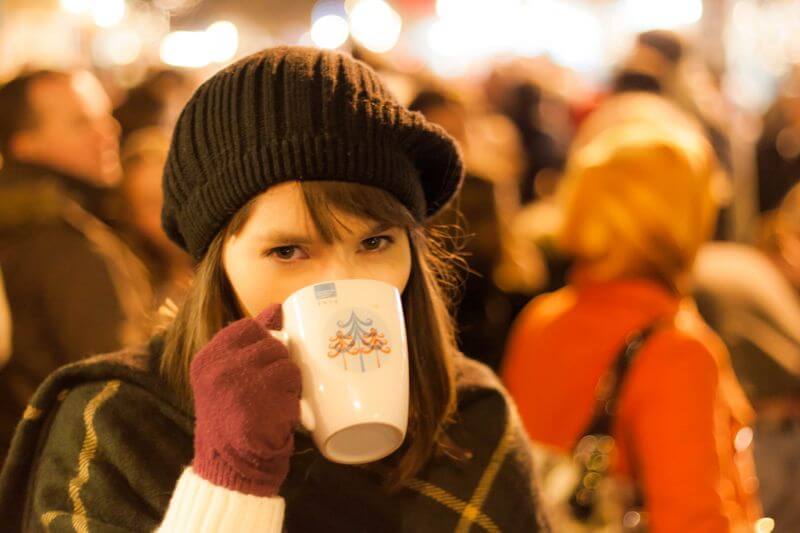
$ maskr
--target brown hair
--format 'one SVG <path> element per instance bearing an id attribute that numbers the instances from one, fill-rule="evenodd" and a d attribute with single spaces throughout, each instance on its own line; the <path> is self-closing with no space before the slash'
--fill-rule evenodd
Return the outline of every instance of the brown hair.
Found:
<path id="1" fill-rule="evenodd" d="M 9 160 L 14 159 L 11 149 L 11 142 L 15 135 L 24 130 L 35 128 L 40 120 L 32 106 L 29 96 L 30 89 L 38 81 L 50 78 L 65 81 L 70 81 L 71 73 L 47 70 L 37 70 L 23 73 L 0 87 L 0 134 L 0 155 Z"/>
<path id="2" fill-rule="evenodd" d="M 385 190 L 360 184 L 331 181 L 301 182 L 307 210 L 317 230 L 327 243 L 337 239 L 344 228 L 336 213 L 355 216 L 407 229 L 412 252 L 411 273 L 402 298 L 408 336 L 410 372 L 410 393 L 409 426 L 405 444 L 391 459 L 387 477 L 387 487 L 395 489 L 418 472 L 435 452 L 458 453 L 443 431 L 455 412 L 456 398 L 454 360 L 458 353 L 451 316 L 448 307 L 457 279 L 451 265 L 455 257 L 445 251 L 439 231 L 419 225 L 408 210 Z M 160 371 L 187 405 L 191 405 L 191 389 L 188 380 L 190 363 L 195 354 L 220 330 L 232 321 L 243 316 L 223 267 L 222 252 L 226 239 L 240 231 L 250 215 L 252 200 L 232 218 L 227 227 L 216 236 L 197 268 L 196 277 L 184 303 L 165 332 L 165 347 Z"/>

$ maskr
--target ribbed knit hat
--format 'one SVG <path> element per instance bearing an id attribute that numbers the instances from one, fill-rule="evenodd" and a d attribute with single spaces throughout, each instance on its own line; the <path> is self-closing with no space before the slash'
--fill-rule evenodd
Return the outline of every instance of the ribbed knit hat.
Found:
<path id="1" fill-rule="evenodd" d="M 439 211 L 457 191 L 464 171 L 457 144 L 440 127 L 428 122 L 418 113 L 409 111 L 397 102 L 370 67 L 342 53 L 299 47 L 280 47 L 264 50 L 223 69 L 201 85 L 184 108 L 175 129 L 163 178 L 164 202 L 161 221 L 168 236 L 197 259 L 201 258 L 211 241 L 240 208 L 271 185 L 290 180 L 329 180 L 359 182 L 389 191 L 421 221 Z"/>

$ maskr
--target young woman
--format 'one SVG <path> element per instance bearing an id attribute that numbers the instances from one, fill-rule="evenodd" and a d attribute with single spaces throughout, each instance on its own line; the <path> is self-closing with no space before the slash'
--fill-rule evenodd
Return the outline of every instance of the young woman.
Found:
<path id="1" fill-rule="evenodd" d="M 573 450 L 597 416 L 597 394 L 624 347 L 641 332 L 653 331 L 634 355 L 628 372 L 623 375 L 610 430 L 617 446 L 613 472 L 620 479 L 633 480 L 649 515 L 649 532 L 711 532 L 751 531 L 759 512 L 750 446 L 752 411 L 734 375 L 724 345 L 703 322 L 688 295 L 691 285 L 690 273 L 698 247 L 709 238 L 715 219 L 715 183 L 719 176 L 714 154 L 699 128 L 672 105 L 656 96 L 634 94 L 615 98 L 595 113 L 579 133 L 563 182 L 563 225 L 559 237 L 560 246 L 576 259 L 568 287 L 535 299 L 520 315 L 509 340 L 504 376 L 532 439 L 562 453 Z"/>
<path id="2" fill-rule="evenodd" d="M 176 128 L 164 176 L 163 226 L 169 236 L 199 261 L 193 287 L 171 324 L 144 349 L 98 358 L 56 372 L 36 394 L 21 423 L 0 482 L 0 522 L 15 528 L 90 531 L 312 531 L 535 531 L 547 528 L 539 515 L 525 438 L 516 421 L 513 408 L 490 372 L 458 354 L 444 296 L 447 264 L 437 259 L 424 224 L 457 191 L 463 170 L 456 145 L 442 130 L 398 105 L 370 68 L 339 53 L 284 47 L 258 53 L 221 71 L 200 87 L 184 110 Z M 365 277 L 392 283 L 402 292 L 408 335 L 411 374 L 409 431 L 402 449 L 383 461 L 358 468 L 325 461 L 298 426 L 300 375 L 284 347 L 267 332 L 282 326 L 278 304 L 295 290 L 322 280 Z"/>

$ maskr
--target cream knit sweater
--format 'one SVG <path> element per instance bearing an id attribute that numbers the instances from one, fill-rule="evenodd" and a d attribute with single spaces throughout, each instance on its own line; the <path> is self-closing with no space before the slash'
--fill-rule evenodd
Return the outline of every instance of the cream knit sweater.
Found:
<path id="1" fill-rule="evenodd" d="M 191 468 L 187 468 L 180 477 L 167 509 L 164 520 L 157 531 L 159 533 L 234 533 L 251 532 L 280 533 L 283 525 L 285 503 L 282 497 L 259 497 L 241 493 L 217 486 L 195 474 Z"/>

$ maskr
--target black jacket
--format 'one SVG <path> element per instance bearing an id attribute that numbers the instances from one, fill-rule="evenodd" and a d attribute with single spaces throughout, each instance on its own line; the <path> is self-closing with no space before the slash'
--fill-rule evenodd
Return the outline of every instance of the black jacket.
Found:
<path id="1" fill-rule="evenodd" d="M 41 168 L 26 166 L 7 166 L 0 174 L 0 258 L 12 322 L 12 351 L 10 361 L 0 372 L 0 457 L 4 456 L 15 426 L 32 394 L 45 377 L 59 367 L 89 355 L 117 350 L 128 343 L 142 340 L 137 323 L 152 303 L 145 274 L 137 260 L 111 230 L 86 210 L 80 202 L 85 200 L 67 178 Z"/>

